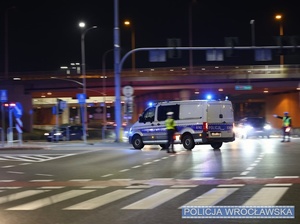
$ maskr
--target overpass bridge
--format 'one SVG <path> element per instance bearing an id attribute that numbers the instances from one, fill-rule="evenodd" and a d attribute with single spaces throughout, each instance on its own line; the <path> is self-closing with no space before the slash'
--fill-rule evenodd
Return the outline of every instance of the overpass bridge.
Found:
<path id="1" fill-rule="evenodd" d="M 297 64 L 293 65 L 259 65 L 217 66 L 194 66 L 192 70 L 188 67 L 166 67 L 123 69 L 121 75 L 121 86 L 131 85 L 134 89 L 134 95 L 135 109 L 133 120 L 137 119 L 138 114 L 146 107 L 146 101 L 153 100 L 196 99 L 202 98 L 203 94 L 210 93 L 215 95 L 220 98 L 228 96 L 230 100 L 237 104 L 235 109 L 237 113 L 237 117 L 245 115 L 244 103 L 255 102 L 260 102 L 268 105 L 263 107 L 263 112 L 258 112 L 259 115 L 268 116 L 273 112 L 279 114 L 286 110 L 292 111 L 296 114 L 296 109 L 299 109 L 299 99 L 297 99 L 300 89 L 300 65 Z M 36 72 L 10 73 L 10 80 L 1 80 L 1 89 L 11 86 L 12 91 L 18 87 L 22 88 L 22 93 L 32 100 L 32 104 L 27 107 L 28 111 L 33 108 L 36 113 L 27 112 L 29 117 L 34 116 L 31 120 L 35 124 L 44 123 L 51 115 L 51 108 L 56 102 L 57 97 L 68 101 L 69 108 L 78 106 L 78 102 L 76 98 L 76 93 L 83 93 L 82 84 L 83 77 L 79 74 L 67 74 L 61 70 L 60 71 Z M 113 104 L 115 91 L 114 74 L 114 70 L 86 70 L 86 86 L 88 98 L 87 103 L 100 103 L 105 101 L 108 105 Z M 276 107 L 276 104 L 284 100 L 287 97 L 293 99 L 291 102 L 285 103 L 280 107 Z M 64 117 L 61 122 L 67 123 L 72 113 L 70 110 Z M 15 101 L 19 101 L 20 95 L 9 99 Z M 41 119 L 36 117 L 46 115 L 48 118 Z M 43 112 L 37 113 L 37 109 L 43 109 Z M 111 110 L 111 117 L 113 120 L 113 110 Z M 51 118 L 50 123 L 54 124 Z"/>
<path id="2" fill-rule="evenodd" d="M 237 66 L 194 66 L 192 71 L 187 67 L 140 68 L 123 70 L 121 74 L 121 85 L 124 86 L 128 85 L 133 86 L 136 96 L 148 94 L 154 91 L 160 91 L 186 89 L 197 92 L 210 91 L 218 92 L 221 88 L 224 93 L 234 97 L 251 94 L 252 97 L 260 97 L 262 93 L 275 94 L 290 92 L 295 92 L 299 88 L 300 76 L 300 65 L 241 65 Z M 82 92 L 80 89 L 83 77 L 79 74 L 67 74 L 61 71 L 53 71 L 51 72 L 40 72 L 10 73 L 11 80 L 3 80 L 2 83 L 22 84 L 26 93 L 31 95 L 33 99 L 46 96 L 50 91 L 53 98 L 66 97 L 76 97 L 76 94 Z M 104 91 L 107 96 L 114 96 L 114 70 L 91 70 L 86 72 L 86 88 L 88 89 L 87 96 L 101 96 Z M 238 90 L 234 87 L 238 85 L 251 85 L 253 89 L 248 89 L 245 91 Z"/>

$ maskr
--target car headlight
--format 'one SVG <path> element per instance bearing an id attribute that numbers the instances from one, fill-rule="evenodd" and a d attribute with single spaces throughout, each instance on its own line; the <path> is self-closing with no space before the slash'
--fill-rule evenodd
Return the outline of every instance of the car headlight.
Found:
<path id="1" fill-rule="evenodd" d="M 56 133 L 53 135 L 58 136 L 62 135 L 62 133 Z"/>
<path id="2" fill-rule="evenodd" d="M 44 136 L 49 136 L 49 133 L 44 133 Z"/>
<path id="3" fill-rule="evenodd" d="M 246 130 L 250 130 L 254 128 L 253 127 L 249 125 L 246 125 L 245 128 Z"/>
<path id="4" fill-rule="evenodd" d="M 271 125 L 268 124 L 264 126 L 264 129 L 269 130 L 272 128 Z"/>

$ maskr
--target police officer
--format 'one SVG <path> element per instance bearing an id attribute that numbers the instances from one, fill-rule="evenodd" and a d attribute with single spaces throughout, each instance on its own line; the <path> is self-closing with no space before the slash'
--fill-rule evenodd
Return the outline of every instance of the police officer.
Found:
<path id="1" fill-rule="evenodd" d="M 174 148 L 174 137 L 176 125 L 175 120 L 173 118 L 173 112 L 168 112 L 167 114 L 167 118 L 165 122 L 166 127 L 167 131 L 168 146 L 171 146 L 171 150 L 170 151 L 168 147 L 167 149 L 167 153 L 175 153 Z"/>
<path id="2" fill-rule="evenodd" d="M 281 142 L 285 142 L 286 136 L 287 138 L 287 142 L 290 142 L 290 133 L 292 125 L 292 121 L 291 117 L 290 117 L 288 112 L 284 112 L 284 116 L 282 117 L 283 116 L 273 115 L 273 116 L 277 118 L 282 119 L 282 124 L 283 138 Z"/>

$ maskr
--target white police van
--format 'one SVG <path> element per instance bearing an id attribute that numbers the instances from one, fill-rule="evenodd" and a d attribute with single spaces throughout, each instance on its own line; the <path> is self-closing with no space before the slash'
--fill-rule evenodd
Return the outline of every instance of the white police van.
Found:
<path id="1" fill-rule="evenodd" d="M 228 100 L 222 101 L 198 100 L 187 100 L 183 101 L 173 101 L 161 102 L 152 107 L 147 108 L 139 118 L 139 120 L 130 128 L 129 135 L 129 141 L 135 149 L 142 149 L 146 145 L 159 145 L 163 148 L 168 148 L 167 139 L 167 134 L 165 125 L 165 121 L 167 118 L 167 112 L 174 112 L 173 117 L 176 123 L 178 131 L 174 144 L 183 144 L 184 148 L 188 150 L 192 150 L 196 144 L 210 144 L 213 149 L 218 149 L 222 146 L 223 142 L 231 142 L 235 140 L 235 135 L 233 129 L 234 120 L 232 103 Z"/>

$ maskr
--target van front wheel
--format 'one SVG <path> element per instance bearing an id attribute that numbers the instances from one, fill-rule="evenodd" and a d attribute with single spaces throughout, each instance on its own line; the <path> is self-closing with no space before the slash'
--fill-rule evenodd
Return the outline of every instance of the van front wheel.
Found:
<path id="1" fill-rule="evenodd" d="M 132 142 L 133 147 L 136 149 L 142 149 L 144 146 L 143 142 L 141 137 L 137 135 L 138 136 L 134 136 Z"/>
<path id="2" fill-rule="evenodd" d="M 182 143 L 185 149 L 190 150 L 192 150 L 193 149 L 195 145 L 193 137 L 191 135 L 187 134 L 188 135 L 184 135 L 182 138 Z"/>
<path id="3" fill-rule="evenodd" d="M 220 149 L 223 143 L 221 142 L 214 142 L 216 143 L 211 143 L 212 148 L 216 150 L 216 149 Z"/>

